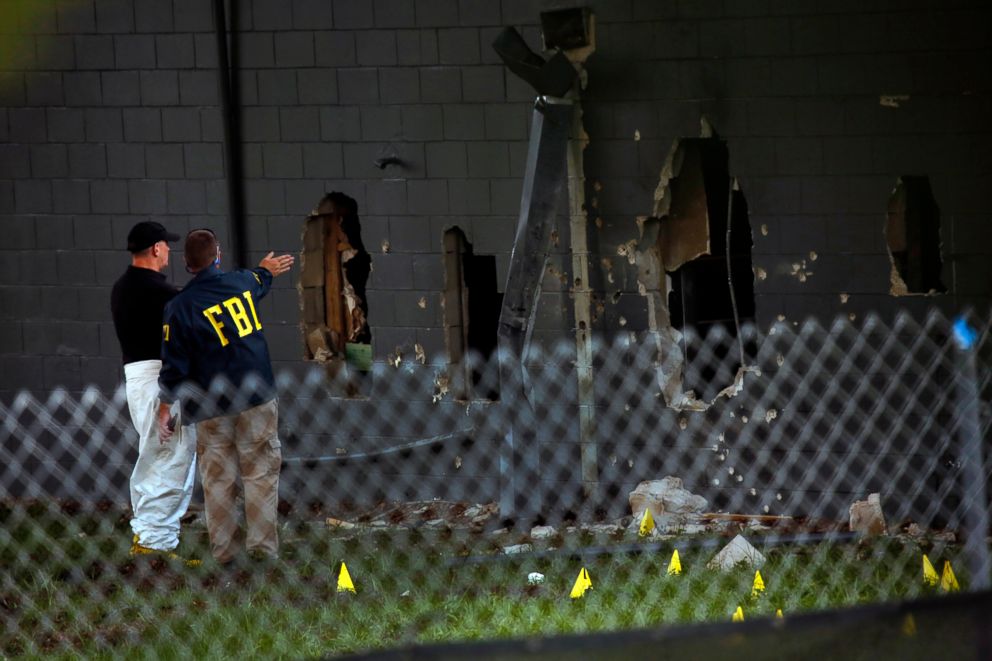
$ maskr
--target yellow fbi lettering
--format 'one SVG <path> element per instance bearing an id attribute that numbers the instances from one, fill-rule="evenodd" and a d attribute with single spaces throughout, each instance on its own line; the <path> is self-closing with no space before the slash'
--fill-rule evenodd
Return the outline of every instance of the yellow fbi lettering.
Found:
<path id="1" fill-rule="evenodd" d="M 253 332 L 262 330 L 250 291 L 244 291 L 242 296 L 247 303 L 247 309 L 239 296 L 232 297 L 203 310 L 203 314 L 216 332 L 222 346 L 226 346 L 230 343 L 223 330 L 227 327 L 222 320 L 223 308 L 227 312 L 239 337 L 245 337 Z"/>

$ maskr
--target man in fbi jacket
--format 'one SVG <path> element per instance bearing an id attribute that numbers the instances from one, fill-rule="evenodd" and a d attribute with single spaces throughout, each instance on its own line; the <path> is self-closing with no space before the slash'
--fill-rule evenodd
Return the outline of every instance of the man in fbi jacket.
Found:
<path id="1" fill-rule="evenodd" d="M 279 473 L 281 462 L 277 404 L 271 362 L 258 311 L 259 300 L 268 293 L 273 277 L 288 271 L 295 259 L 289 255 L 275 256 L 270 252 L 255 269 L 244 269 L 226 273 L 219 269 L 220 247 L 212 231 L 204 229 L 188 233 L 183 254 L 193 278 L 164 308 L 158 423 L 161 442 L 168 442 L 173 433 L 172 403 L 181 401 L 183 421 L 196 423 L 198 456 L 205 500 L 205 511 L 212 556 L 221 563 L 232 562 L 239 552 L 238 518 L 235 508 L 235 491 L 238 475 L 243 483 L 246 526 L 245 546 L 250 555 L 278 556 L 277 514 Z"/>

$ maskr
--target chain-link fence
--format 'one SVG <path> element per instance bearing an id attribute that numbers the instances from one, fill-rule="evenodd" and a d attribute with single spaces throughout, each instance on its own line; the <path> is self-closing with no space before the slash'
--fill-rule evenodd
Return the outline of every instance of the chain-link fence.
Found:
<path id="1" fill-rule="evenodd" d="M 971 339 L 937 312 L 921 322 L 904 315 L 891 321 L 780 323 L 768 330 L 711 331 L 707 337 L 622 333 L 610 341 L 532 347 L 524 361 L 492 359 L 451 366 L 400 350 L 365 374 L 330 363 L 279 375 L 282 452 L 278 559 L 244 557 L 224 566 L 213 560 L 199 496 L 184 519 L 177 554 L 130 554 L 128 483 L 137 444 L 123 392 L 21 394 L 3 406 L 0 451 L 0 654 L 131 654 L 167 656 L 265 654 L 300 656 L 394 647 L 412 642 L 474 640 L 572 632 L 630 630 L 681 623 L 795 616 L 803 612 L 985 589 L 989 586 L 989 390 L 987 332 Z M 245 395 L 220 384 L 200 401 Z M 915 623 L 899 621 L 905 636 L 915 635 Z"/>

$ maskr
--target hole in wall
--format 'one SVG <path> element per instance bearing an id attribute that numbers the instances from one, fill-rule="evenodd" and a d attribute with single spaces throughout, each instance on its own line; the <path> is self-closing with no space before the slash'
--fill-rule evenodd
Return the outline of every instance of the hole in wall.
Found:
<path id="1" fill-rule="evenodd" d="M 306 358 L 322 362 L 345 359 L 359 370 L 368 370 L 371 365 L 371 335 L 368 323 L 366 287 L 371 269 L 371 257 L 363 245 L 357 201 L 342 192 L 333 192 L 326 195 L 306 220 L 303 235 L 303 255 L 300 281 Z"/>
<path id="2" fill-rule="evenodd" d="M 667 186 L 668 203 L 667 212 L 662 218 L 658 241 L 671 326 L 680 331 L 684 360 L 682 389 L 696 392 L 706 401 L 712 400 L 726 387 L 741 364 L 737 340 L 740 324 L 755 321 L 755 306 L 751 250 L 753 243 L 745 196 L 729 173 L 729 154 L 726 142 L 718 137 L 680 139 L 672 158 L 672 175 Z M 717 325 L 726 330 L 730 341 L 713 343 L 706 341 Z M 756 347 L 750 342 L 744 346 L 745 361 L 756 354 Z M 728 357 L 739 357 L 731 370 Z"/>
<path id="3" fill-rule="evenodd" d="M 942 263 L 940 233 L 940 213 L 927 176 L 901 176 L 889 199 L 885 234 L 891 264 L 890 279 L 890 293 L 895 296 L 916 295 L 937 295 L 947 291 L 941 280 Z"/>
<path id="4" fill-rule="evenodd" d="M 477 255 L 460 228 L 454 227 L 445 231 L 443 239 L 445 275 L 444 308 L 445 342 L 448 350 L 452 391 L 461 399 L 484 399 L 495 400 L 499 398 L 498 371 L 492 358 L 497 347 L 497 332 L 503 294 L 498 291 L 496 260 L 494 255 Z"/>

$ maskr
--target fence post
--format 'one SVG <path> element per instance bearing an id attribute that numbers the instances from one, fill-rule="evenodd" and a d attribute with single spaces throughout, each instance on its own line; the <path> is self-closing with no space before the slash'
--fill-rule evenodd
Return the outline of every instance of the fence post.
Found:
<path id="1" fill-rule="evenodd" d="M 954 321 L 953 332 L 957 347 L 955 354 L 955 371 L 956 391 L 960 412 L 961 477 L 965 507 L 964 517 L 966 532 L 964 551 L 971 578 L 971 588 L 975 590 L 987 590 L 992 582 L 992 564 L 986 539 L 989 532 L 989 503 L 987 497 L 984 469 L 984 454 L 979 419 L 979 399 L 977 382 L 976 357 L 977 332 L 969 326 L 964 317 L 960 317 Z"/>

